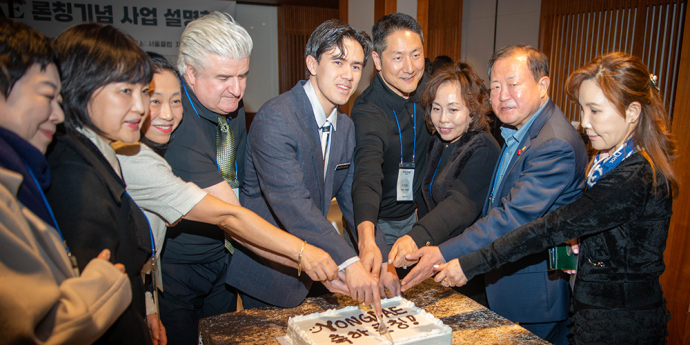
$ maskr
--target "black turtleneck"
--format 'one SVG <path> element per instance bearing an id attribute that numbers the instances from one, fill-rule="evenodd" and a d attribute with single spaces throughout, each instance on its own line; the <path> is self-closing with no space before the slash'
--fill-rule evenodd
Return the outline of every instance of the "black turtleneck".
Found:
<path id="1" fill-rule="evenodd" d="M 379 218 L 387 220 L 400 220 L 409 217 L 415 210 L 417 202 L 398 202 L 396 189 L 401 153 L 400 137 L 396 121 L 397 117 L 402 135 L 403 162 L 412 162 L 414 153 L 415 172 L 414 181 L 414 191 L 415 199 L 419 199 L 421 182 L 428 164 L 426 157 L 430 135 L 425 122 L 425 111 L 420 101 L 420 94 L 428 79 L 425 74 L 417 88 L 407 99 L 397 94 L 388 87 L 377 73 L 367 88 L 356 100 L 351 115 L 356 131 L 356 145 L 354 157 L 355 171 L 352 187 L 355 223 L 359 224 L 364 221 L 370 221 L 375 224 Z M 413 120 L 416 108 L 416 146 L 414 138 L 415 123 Z"/>

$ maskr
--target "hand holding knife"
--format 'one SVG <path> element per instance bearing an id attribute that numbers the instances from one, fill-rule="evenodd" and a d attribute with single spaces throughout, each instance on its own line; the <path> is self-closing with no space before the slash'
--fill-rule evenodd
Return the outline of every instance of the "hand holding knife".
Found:
<path id="1" fill-rule="evenodd" d="M 381 336 L 385 336 L 393 345 L 394 343 L 386 324 L 388 320 L 382 312 L 380 316 L 374 313 L 377 319 L 378 325 L 379 325 L 377 330 Z M 375 310 L 374 305 L 368 306 L 363 303 L 358 307 L 362 310 L 366 312 L 368 311 Z"/>

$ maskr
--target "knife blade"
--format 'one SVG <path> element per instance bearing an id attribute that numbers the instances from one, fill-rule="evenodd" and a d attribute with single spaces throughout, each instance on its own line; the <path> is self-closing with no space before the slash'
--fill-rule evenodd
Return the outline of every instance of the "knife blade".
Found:
<path id="1" fill-rule="evenodd" d="M 383 313 L 382 314 L 380 320 L 377 316 L 377 320 L 379 320 L 379 326 L 378 330 L 380 335 L 385 335 L 387 339 L 392 343 L 390 344 L 394 344 L 394 342 L 386 324 L 388 320 L 387 319 Z"/>
<path id="2" fill-rule="evenodd" d="M 390 341 L 392 345 L 394 344 L 394 342 L 386 324 L 387 320 L 384 313 L 382 313 L 381 317 L 377 316 L 374 312 L 374 315 L 379 325 L 377 330 L 380 336 L 384 336 Z M 360 309 L 366 312 L 370 311 L 374 311 L 375 309 L 373 305 L 369 306 L 363 303 L 362 302 L 359 306 Z"/>

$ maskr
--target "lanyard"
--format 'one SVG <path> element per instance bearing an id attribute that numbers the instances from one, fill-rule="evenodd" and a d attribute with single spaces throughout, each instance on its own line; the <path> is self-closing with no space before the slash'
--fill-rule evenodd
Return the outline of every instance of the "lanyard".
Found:
<path id="1" fill-rule="evenodd" d="M 148 217 L 144 214 L 149 230 L 150 237 L 151 247 L 152 252 L 150 262 L 150 272 L 152 284 L 154 300 L 155 309 L 159 314 L 159 302 L 157 290 L 158 290 L 157 279 L 157 274 L 158 269 L 156 265 L 156 248 L 152 229 L 149 222 Z M 127 191 L 125 191 L 126 195 L 136 204 L 134 200 Z M 143 214 L 143 210 L 137 205 L 142 212 Z"/>
<path id="2" fill-rule="evenodd" d="M 43 191 L 34 174 L 28 165 L 24 164 L 28 171 L 39 191 L 41 195 L 42 199 L 44 203 L 47 208 L 53 222 L 56 230 L 60 236 L 65 246 L 66 251 L 68 252 L 68 256 L 72 256 L 69 247 L 68 247 L 54 215 L 52 209 L 47 201 Z"/>
<path id="3" fill-rule="evenodd" d="M 146 219 L 149 230 L 151 244 L 152 254 L 152 259 L 155 259 L 156 250 L 155 246 L 155 242 L 153 237 L 153 233 L 148 218 L 144 213 L 144 218 Z M 128 195 L 127 196 L 135 203 L 136 206 L 136 203 L 132 197 L 131 197 L 127 191 L 124 192 Z M 143 214 L 143 210 L 137 205 L 142 212 Z"/>
<path id="4" fill-rule="evenodd" d="M 70 249 L 66 242 L 57 222 L 52 210 L 45 196 L 43 191 L 34 174 L 27 164 L 24 164 L 28 171 L 40 193 L 43 201 L 48 210 L 56 230 L 60 236 L 61 239 L 66 251 L 69 260 L 76 275 L 79 276 L 79 272 L 78 265 L 76 259 L 72 254 Z"/>
<path id="5" fill-rule="evenodd" d="M 417 134 L 416 129 L 416 105 L 417 104 L 413 103 L 414 115 L 413 122 L 414 136 L 413 149 L 412 162 L 413 164 L 415 160 L 416 146 L 416 138 Z M 401 164 L 403 161 L 403 150 L 402 135 L 399 123 L 396 112 L 393 110 L 394 115 L 398 129 L 401 148 Z"/>
<path id="6" fill-rule="evenodd" d="M 181 79 L 181 83 L 184 89 L 186 95 L 192 107 L 198 118 L 200 118 L 200 116 L 192 100 L 187 91 L 185 82 Z M 234 160 L 236 174 L 238 170 L 237 159 Z M 217 165 L 216 163 L 218 172 L 221 173 L 220 168 L 218 164 Z M 229 121 L 227 117 L 226 118 L 226 122 L 229 126 Z"/>

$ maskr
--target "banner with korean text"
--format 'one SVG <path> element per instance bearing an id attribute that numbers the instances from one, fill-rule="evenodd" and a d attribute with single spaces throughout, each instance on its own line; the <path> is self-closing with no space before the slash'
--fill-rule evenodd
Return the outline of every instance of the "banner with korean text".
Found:
<path id="1" fill-rule="evenodd" d="M 180 35 L 189 22 L 213 11 L 227 12 L 235 17 L 236 1 L 194 0 L 196 1 L 180 0 L 150 1 L 132 0 L 96 0 L 52 1 L 24 0 L 6 0 L 0 2 L 0 16 L 25 23 L 53 39 L 66 28 L 79 23 L 92 22 L 112 25 L 123 30 L 133 37 L 144 50 L 156 52 L 166 56 L 174 63 L 178 52 Z"/>

